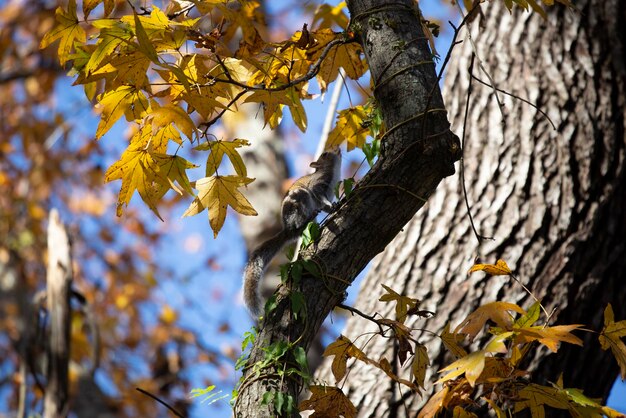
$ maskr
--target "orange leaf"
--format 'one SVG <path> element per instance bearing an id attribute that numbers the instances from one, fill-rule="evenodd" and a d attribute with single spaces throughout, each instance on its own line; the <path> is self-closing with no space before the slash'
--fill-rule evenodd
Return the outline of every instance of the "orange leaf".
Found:
<path id="1" fill-rule="evenodd" d="M 467 317 L 463 322 L 456 327 L 454 333 L 460 333 L 468 335 L 470 341 L 482 330 L 488 320 L 490 320 L 503 329 L 510 330 L 513 323 L 513 318 L 509 311 L 513 311 L 522 314 L 526 313 L 522 308 L 515 304 L 504 302 L 491 302 L 480 307 L 470 314 Z"/>
<path id="2" fill-rule="evenodd" d="M 345 418 L 355 418 L 357 411 L 355 407 L 351 402 L 339 388 L 327 386 L 316 385 L 308 387 L 311 392 L 311 397 L 307 400 L 302 401 L 299 405 L 300 411 L 311 410 L 316 411 L 309 417 L 318 418 L 325 418 L 342 416 Z"/>
<path id="3" fill-rule="evenodd" d="M 346 375 L 347 362 L 349 358 L 355 358 L 366 363 L 372 363 L 372 361 L 346 337 L 340 334 L 340 337 L 334 342 L 327 346 L 323 354 L 324 357 L 335 356 L 332 362 L 331 370 L 337 382 L 339 382 Z"/>
<path id="4" fill-rule="evenodd" d="M 512 274 L 512 272 L 504 260 L 498 259 L 495 265 L 491 264 L 476 264 L 469 269 L 468 275 L 476 271 L 483 271 L 490 275 L 508 275 Z"/>

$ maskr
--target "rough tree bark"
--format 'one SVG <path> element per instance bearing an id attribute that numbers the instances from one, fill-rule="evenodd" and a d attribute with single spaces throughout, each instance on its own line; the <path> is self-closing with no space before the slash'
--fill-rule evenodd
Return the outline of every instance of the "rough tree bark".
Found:
<path id="1" fill-rule="evenodd" d="M 250 366 L 264 358 L 262 347 L 277 341 L 291 342 L 307 349 L 321 324 L 332 308 L 342 301 L 345 289 L 370 260 L 385 247 L 423 204 L 444 177 L 454 173 L 453 164 L 460 156 L 459 139 L 450 131 L 427 42 L 421 30 L 419 14 L 412 0 L 405 0 L 391 4 L 380 0 L 358 0 L 347 3 L 372 74 L 378 87 L 375 92 L 388 128 L 385 146 L 377 163 L 349 197 L 325 223 L 318 242 L 301 253 L 302 257 L 311 258 L 322 271 L 321 278 L 303 277 L 300 290 L 304 294 L 307 316 L 294 320 L 290 306 L 288 291 L 284 288 L 279 289 L 276 308 L 263 322 L 249 360 L 235 410 L 236 416 L 249 418 L 275 416 L 269 407 L 261 407 L 261 399 L 267 391 L 283 392 L 297 398 L 298 382 L 294 379 L 279 379 L 276 369 L 267 366 L 257 378 Z"/>
<path id="2" fill-rule="evenodd" d="M 363 311 L 390 314 L 390 308 L 377 302 L 381 281 L 401 292 L 424 300 L 421 307 L 438 313 L 434 319 L 416 321 L 409 325 L 439 332 L 449 320 L 454 326 L 479 305 L 496 300 L 509 301 L 528 307 L 533 301 L 518 285 L 505 278 L 465 274 L 477 255 L 486 263 L 504 257 L 523 283 L 550 309 L 557 308 L 553 322 L 564 324 L 581 323 L 600 331 L 604 306 L 612 302 L 617 318 L 626 318 L 626 288 L 623 284 L 626 261 L 625 113 L 626 87 L 626 3 L 618 0 L 576 0 L 577 11 L 551 7 L 547 22 L 534 14 L 506 11 L 499 1 L 484 4 L 485 20 L 481 30 L 475 21 L 473 34 L 481 60 L 500 88 L 531 101 L 548 114 L 556 128 L 533 107 L 504 95 L 504 124 L 491 88 L 474 82 L 464 160 L 469 201 L 480 233 L 495 239 L 476 244 L 464 204 L 458 176 L 450 177 L 380 257 L 376 259 L 363 285 L 356 306 Z M 584 348 L 564 344 L 556 355 L 547 356 L 543 349 L 532 361 L 533 378 L 540 382 L 555 381 L 563 371 L 565 386 L 582 388 L 588 396 L 606 398 L 617 375 L 617 365 L 610 354 L 601 350 L 594 333 L 577 333 L 585 342 Z M 425 400 L 398 391 L 397 385 L 373 368 L 356 364 L 343 387 L 359 410 L 359 417 L 413 417 Z M 446 79 L 446 99 L 456 133 L 461 131 L 469 78 L 470 46 L 468 41 L 455 54 Z M 447 362 L 439 340 L 426 332 L 417 338 L 428 346 L 433 372 Z M 394 348 L 385 340 L 374 341 L 365 348 L 371 358 L 393 357 Z M 360 318 L 350 318 L 345 334 L 352 339 L 370 330 Z M 328 360 L 320 371 L 319 378 L 330 380 Z M 486 77 L 475 67 L 474 75 L 486 81 Z"/>

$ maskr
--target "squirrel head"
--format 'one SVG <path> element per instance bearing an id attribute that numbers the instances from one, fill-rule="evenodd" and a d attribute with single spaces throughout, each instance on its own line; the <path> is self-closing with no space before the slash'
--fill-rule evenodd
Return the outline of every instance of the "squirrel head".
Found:
<path id="1" fill-rule="evenodd" d="M 335 163 L 337 159 L 341 160 L 341 153 L 339 147 L 336 147 L 331 149 L 324 151 L 317 160 L 310 163 L 310 167 L 317 169 L 323 167 L 331 165 Z"/>

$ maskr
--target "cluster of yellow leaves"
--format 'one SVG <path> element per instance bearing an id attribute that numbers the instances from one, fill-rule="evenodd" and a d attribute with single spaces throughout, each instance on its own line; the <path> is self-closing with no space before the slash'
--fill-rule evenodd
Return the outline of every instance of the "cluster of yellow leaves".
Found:
<path id="1" fill-rule="evenodd" d="M 401 366 L 408 365 L 410 358 L 410 365 L 409 370 L 410 380 L 400 376 L 395 372 L 389 359 L 382 357 L 377 361 L 370 358 L 348 338 L 342 335 L 327 347 L 323 355 L 327 357 L 334 356 L 330 367 L 337 384 L 347 376 L 348 362 L 351 358 L 379 369 L 394 381 L 407 387 L 418 394 L 424 386 L 427 368 L 430 364 L 426 347 L 413 339 L 411 335 L 412 329 L 403 324 L 410 315 L 426 317 L 433 314 L 430 312 L 418 310 L 420 301 L 400 294 L 386 285 L 382 285 L 385 291 L 379 300 L 383 302 L 395 304 L 395 310 L 396 319 L 382 318 L 375 321 L 379 327 L 383 336 L 387 336 L 384 330 L 391 331 L 392 337 L 398 343 L 399 347 L 397 358 Z M 346 414 L 354 410 L 354 414 L 345 416 L 355 416 L 356 410 L 349 400 L 338 387 L 324 386 L 312 394 L 311 398 L 300 405 L 301 409 L 312 409 L 316 412 L 311 416 L 339 416 L 335 413 L 331 415 L 327 415 L 325 411 L 335 411 L 329 402 L 338 401 L 345 406 Z"/>
<path id="2" fill-rule="evenodd" d="M 518 368 L 520 362 L 529 351 L 532 343 L 539 343 L 556 353 L 561 342 L 582 345 L 582 340 L 570 332 L 581 329 L 581 325 L 570 325 L 550 326 L 537 324 L 541 312 L 540 303 L 536 303 L 527 311 L 515 304 L 504 302 L 493 302 L 480 307 L 458 325 L 453 333 L 449 332 L 449 325 L 443 330 L 441 337 L 445 347 L 458 359 L 439 372 L 446 373 L 437 383 L 444 383 L 443 389 L 433 396 L 419 414 L 420 418 L 434 417 L 442 410 L 453 411 L 455 415 L 473 417 L 477 415 L 463 409 L 471 404 L 477 386 L 481 386 L 480 392 L 493 394 L 491 399 L 482 398 L 499 417 L 505 417 L 529 408 L 532 417 L 546 417 L 545 406 L 569 411 L 574 416 L 605 417 L 623 416 L 610 408 L 602 406 L 598 401 L 586 398 L 579 389 L 564 388 L 562 381 L 552 386 L 543 386 L 526 381 L 527 372 Z M 626 348 L 618 337 L 626 335 L 626 321 L 614 323 L 610 306 L 605 313 L 605 328 L 600 336 L 607 344 L 605 348 L 623 346 L 616 351 L 625 356 Z M 466 339 L 472 341 L 488 322 L 495 324 L 488 330 L 493 336 L 482 349 L 469 353 L 459 344 Z M 500 260 L 496 265 L 474 265 L 474 271 L 482 270 L 492 274 L 512 274 L 504 261 Z"/>
<path id="3" fill-rule="evenodd" d="M 359 79 L 367 69 L 359 45 L 345 34 L 333 31 L 333 27 L 346 30 L 348 22 L 344 3 L 331 7 L 321 7 L 314 16 L 315 30 L 309 30 L 306 24 L 285 42 L 271 43 L 264 41 L 259 31 L 263 21 L 259 1 L 242 0 L 236 9 L 221 1 L 201 0 L 193 3 L 192 10 L 182 11 L 180 2 L 172 2 L 165 11 L 153 5 L 121 17 L 111 17 L 115 3 L 111 0 L 90 0 L 83 2 L 84 22 L 79 19 L 75 0 L 69 0 L 67 8 L 59 7 L 56 11 L 57 26 L 44 37 L 39 46 L 44 48 L 59 40 L 58 54 L 61 64 L 72 63 L 70 74 L 76 76 L 75 84 L 83 85 L 88 98 L 95 101 L 101 117 L 95 136 L 99 140 L 121 119 L 136 124 L 137 128 L 121 158 L 106 172 L 106 181 L 122 180 L 118 201 L 118 216 L 136 192 L 158 217 L 157 204 L 169 190 L 191 194 L 195 198 L 183 216 L 195 215 L 207 208 L 212 229 L 216 235 L 223 224 L 228 206 L 245 215 L 257 214 L 240 191 L 254 179 L 246 177 L 245 168 L 236 148 L 247 145 L 245 140 L 213 141 L 192 148 L 192 152 L 208 152 L 206 176 L 193 182 L 188 179 L 187 170 L 197 167 L 178 155 L 184 144 L 182 133 L 192 145 L 212 136 L 207 131 L 227 111 L 235 110 L 238 103 L 257 103 L 262 106 L 265 123 L 274 128 L 281 122 L 284 109 L 288 108 L 296 125 L 304 132 L 308 123 L 302 100 L 314 97 L 308 91 L 308 81 L 315 77 L 323 92 L 338 76 L 341 67 L 349 78 Z M 236 174 L 224 176 L 217 173 L 224 154 L 230 161 Z M 100 18 L 86 20 L 94 10 L 103 10 Z M 235 39 L 239 40 L 237 50 L 230 50 Z M 177 149 L 174 154 L 167 154 L 171 147 Z M 351 140 L 357 147 L 363 140 Z"/>
<path id="4" fill-rule="evenodd" d="M 490 394 L 489 398 L 481 398 L 499 418 L 503 418 L 527 409 L 533 418 L 546 417 L 545 407 L 569 411 L 574 416 L 602 417 L 623 417 L 618 412 L 584 396 L 580 390 L 564 387 L 562 380 L 548 387 L 528 382 L 529 373 L 519 367 L 522 361 L 537 344 L 545 346 L 552 352 L 557 352 L 561 343 L 582 345 L 582 340 L 571 332 L 579 330 L 583 331 L 581 324 L 548 326 L 540 321 L 542 308 L 538 301 L 527 311 L 517 304 L 499 301 L 485 304 L 469 314 L 451 333 L 448 323 L 440 335 L 443 344 L 456 360 L 438 372 L 444 375 L 435 383 L 443 383 L 443 388 L 430 398 L 419 414 L 419 418 L 433 418 L 445 410 L 457 417 L 478 417 L 466 409 L 475 404 L 477 394 Z M 348 362 L 352 359 L 379 369 L 391 379 L 417 393 L 424 387 L 427 368 L 430 362 L 426 347 L 412 337 L 413 329 L 404 324 L 411 315 L 428 316 L 428 312 L 419 310 L 419 300 L 401 294 L 382 284 L 385 291 L 379 301 L 394 304 L 395 319 L 367 317 L 379 327 L 381 336 L 394 339 L 398 346 L 396 359 L 401 367 L 408 365 L 409 380 L 398 375 L 387 358 L 373 359 L 343 335 L 325 349 L 324 357 L 333 357 L 331 369 L 337 385 L 348 376 Z M 599 337 L 603 348 L 612 350 L 624 375 L 626 371 L 626 346 L 621 339 L 626 335 L 626 320 L 615 322 L 612 308 L 609 304 L 605 311 L 604 327 Z M 302 402 L 301 407 L 315 410 L 314 416 L 339 416 L 331 413 L 333 401 L 345 408 L 346 416 L 353 416 L 353 406 L 339 387 L 319 386 L 308 401 Z M 497 264 L 476 264 L 468 272 L 483 271 L 492 275 L 513 275 L 505 260 L 498 260 Z M 471 343 L 486 327 L 491 336 L 482 348 L 469 353 L 462 345 L 464 341 Z"/>

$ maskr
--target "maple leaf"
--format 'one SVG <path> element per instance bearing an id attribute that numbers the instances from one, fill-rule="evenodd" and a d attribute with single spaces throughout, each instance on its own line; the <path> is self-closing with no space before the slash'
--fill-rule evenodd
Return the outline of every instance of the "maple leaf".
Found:
<path id="1" fill-rule="evenodd" d="M 98 139 L 103 136 L 124 113 L 127 121 L 137 120 L 143 118 L 150 108 L 149 101 L 142 91 L 133 86 L 121 86 L 112 91 L 108 91 L 99 96 L 99 100 L 98 107 L 102 108 L 101 120 L 96 131 L 96 138 Z"/>
<path id="2" fill-rule="evenodd" d="M 159 60 L 157 52 L 152 42 L 150 37 L 146 31 L 141 20 L 139 15 L 135 11 L 133 14 L 135 26 L 135 34 L 137 39 L 138 45 L 135 47 L 140 51 L 153 62 L 159 64 Z M 170 22 L 169 21 L 165 15 L 166 22 Z M 159 10 L 156 7 L 155 10 Z M 153 14 L 155 13 L 153 10 Z M 165 27 L 169 28 L 168 26 Z"/>
<path id="3" fill-rule="evenodd" d="M 151 120 L 153 132 L 157 132 L 161 128 L 174 123 L 182 133 L 191 141 L 193 140 L 193 134 L 196 130 L 195 124 L 189 115 L 184 110 L 177 106 L 171 104 L 162 107 L 158 107 L 158 103 L 152 106 L 152 111 L 146 119 Z"/>
<path id="4" fill-rule="evenodd" d="M 131 85 L 138 89 L 148 85 L 148 78 L 146 74 L 150 64 L 150 60 L 142 53 L 134 49 L 130 51 L 121 51 L 105 61 L 107 63 L 93 71 L 91 76 L 87 76 L 84 80 L 89 80 L 100 75 L 105 75 L 114 81 L 109 88 L 115 89 L 121 85 Z"/>
<path id="5" fill-rule="evenodd" d="M 140 16 L 136 14 L 121 17 L 121 21 L 130 24 L 137 31 L 137 18 L 140 22 L 140 26 L 148 37 L 151 38 L 162 35 L 166 31 L 170 29 L 170 21 L 166 14 L 153 4 L 150 15 L 142 15 Z"/>
<path id="6" fill-rule="evenodd" d="M 321 90 L 325 91 L 328 84 L 334 81 L 338 76 L 339 72 L 339 68 L 344 68 L 347 77 L 355 80 L 361 77 L 367 71 L 367 65 L 361 57 L 362 53 L 362 46 L 354 41 L 353 43 L 340 44 L 332 48 L 321 64 L 320 69 L 316 77 Z M 317 42 L 314 46 L 307 51 L 307 59 L 314 62 L 319 58 L 323 51 L 330 42 L 340 36 L 345 36 L 341 33 L 336 33 L 329 29 L 322 29 L 312 32 L 312 34 Z"/>
<path id="7" fill-rule="evenodd" d="M 155 204 L 170 190 L 172 181 L 179 181 L 182 187 L 186 188 L 189 182 L 184 173 L 185 168 L 196 167 L 180 157 L 175 157 L 153 152 L 147 147 L 142 147 L 132 143 L 122 155 L 119 161 L 112 165 L 105 174 L 105 182 L 121 179 L 122 185 L 118 197 L 117 216 L 121 216 L 123 207 L 128 205 L 135 191 L 137 191 L 142 199 L 155 214 L 162 220 Z"/>
<path id="8" fill-rule="evenodd" d="M 247 177 L 247 169 L 240 155 L 236 149 L 243 146 L 248 146 L 249 142 L 244 139 L 235 139 L 232 141 L 210 141 L 193 148 L 196 150 L 211 150 L 207 157 L 206 170 L 206 177 L 210 176 L 216 173 L 223 159 L 223 155 L 227 155 L 237 174 L 242 177 Z"/>
<path id="9" fill-rule="evenodd" d="M 474 272 L 479 271 L 483 271 L 490 275 L 511 275 L 512 272 L 504 260 L 498 259 L 495 265 L 491 264 L 476 264 L 469 269 L 468 274 L 469 275 Z"/>
<path id="10" fill-rule="evenodd" d="M 530 383 L 522 388 L 518 393 L 519 398 L 524 399 L 515 403 L 514 411 L 517 413 L 529 407 L 532 418 L 545 418 L 545 411 L 544 406 L 548 406 L 559 409 L 568 409 L 568 401 L 566 397 L 555 388 Z"/>
<path id="11" fill-rule="evenodd" d="M 231 206 L 234 210 L 243 215 L 254 216 L 258 214 L 251 205 L 249 201 L 244 197 L 238 189 L 251 183 L 254 179 L 238 176 L 219 176 L 205 177 L 195 182 L 195 187 L 199 192 L 197 196 L 184 213 L 182 217 L 192 216 L 208 209 L 209 222 L 216 238 L 223 225 L 225 219 L 227 207 Z"/>
<path id="12" fill-rule="evenodd" d="M 320 5 L 314 15 L 313 20 L 312 27 L 316 27 L 317 29 L 330 28 L 335 24 L 344 30 L 348 27 L 349 19 L 345 11 L 347 2 L 343 1 L 334 6 L 326 4 Z"/>
<path id="13" fill-rule="evenodd" d="M 340 146 L 345 140 L 347 143 L 347 150 L 350 151 L 355 148 L 362 148 L 370 131 L 368 127 L 364 126 L 364 121 L 367 117 L 367 113 L 364 106 L 358 106 L 343 110 L 338 113 L 336 125 L 329 134 L 327 142 L 329 147 Z"/>
<path id="14" fill-rule="evenodd" d="M 521 343 L 527 343 L 533 341 L 537 341 L 547 347 L 553 352 L 558 352 L 559 342 L 566 342 L 577 345 L 582 346 L 583 344 L 582 340 L 570 333 L 574 330 L 579 329 L 583 326 L 579 324 L 572 325 L 565 325 L 550 327 L 537 326 L 522 328 L 515 328 L 514 330 L 517 335 L 514 340 L 516 344 Z"/>
<path id="15" fill-rule="evenodd" d="M 381 283 L 382 287 L 388 292 L 379 297 L 379 301 L 386 302 L 396 302 L 395 312 L 396 318 L 399 322 L 403 322 L 406 318 L 408 311 L 414 309 L 420 302 L 419 300 L 405 296 L 399 294 L 389 287 Z"/>
<path id="16" fill-rule="evenodd" d="M 455 406 L 452 417 L 455 418 L 477 418 L 477 415 L 471 412 L 467 411 L 463 408 L 460 406 Z"/>
<path id="17" fill-rule="evenodd" d="M 444 388 L 432 396 L 428 401 L 421 409 L 417 417 L 418 418 L 433 418 L 444 408 L 444 404 L 450 390 L 450 386 L 444 386 Z"/>
<path id="18" fill-rule="evenodd" d="M 103 3 L 103 0 L 83 0 L 83 7 L 84 19 L 87 20 L 91 11 L 96 8 L 99 4 Z M 104 16 L 109 16 L 113 9 L 115 4 L 115 0 L 104 0 Z"/>
<path id="19" fill-rule="evenodd" d="M 129 25 L 116 20 L 106 19 L 102 19 L 92 22 L 92 25 L 100 30 L 95 50 L 91 54 L 89 60 L 83 69 L 87 74 L 91 74 L 105 64 L 109 63 L 111 56 L 120 45 L 125 44 L 132 38 L 133 34 Z"/>
<path id="20" fill-rule="evenodd" d="M 355 358 L 369 364 L 373 363 L 370 359 L 347 338 L 341 334 L 340 337 L 334 342 L 327 346 L 323 354 L 324 357 L 334 356 L 331 367 L 331 370 L 337 382 L 339 382 L 345 376 L 347 367 L 347 361 L 351 358 Z"/>
<path id="21" fill-rule="evenodd" d="M 105 182 L 121 179 L 122 185 L 118 196 L 117 217 L 122 215 L 123 207 L 128 205 L 135 191 L 139 192 L 141 198 L 156 215 L 161 219 L 157 209 L 156 204 L 170 188 L 182 195 L 183 190 L 193 195 L 189 180 L 186 174 L 186 169 L 198 167 L 181 157 L 163 154 L 167 148 L 167 143 L 178 131 L 171 127 L 166 127 L 153 135 L 151 127 L 146 125 L 136 132 L 131 139 L 131 143 L 117 162 L 110 167 L 105 174 Z"/>
<path id="22" fill-rule="evenodd" d="M 154 153 L 153 157 L 158 167 L 156 174 L 164 180 L 168 182 L 170 187 L 171 188 L 181 195 L 183 195 L 184 191 L 194 196 L 194 193 L 185 170 L 192 168 L 199 167 L 181 157 Z M 179 188 L 176 184 L 180 186 Z"/>
<path id="23" fill-rule="evenodd" d="M 269 124 L 270 128 L 275 129 L 281 121 L 282 115 L 282 106 L 290 104 L 290 98 L 287 97 L 287 93 L 285 90 L 277 91 L 257 90 L 245 98 L 244 103 L 248 103 L 253 102 L 262 104 L 264 113 L 264 118 L 265 124 Z M 276 116 L 278 113 L 279 117 Z"/>
<path id="24" fill-rule="evenodd" d="M 394 373 L 391 364 L 386 358 L 382 357 L 381 358 L 376 366 L 385 373 L 389 377 L 394 381 L 403 384 L 413 390 L 419 393 L 419 387 L 412 382 L 409 381 L 400 377 Z"/>
<path id="25" fill-rule="evenodd" d="M 76 11 L 76 0 L 69 0 L 67 12 L 60 5 L 55 12 L 56 18 L 58 25 L 45 35 L 40 44 L 41 49 L 45 48 L 55 41 L 60 40 L 58 51 L 59 61 L 62 66 L 67 61 L 76 40 L 82 43 L 86 43 L 86 33 L 79 23 Z"/>
<path id="26" fill-rule="evenodd" d="M 539 318 L 541 311 L 541 306 L 540 302 L 535 302 L 528 311 L 515 321 L 513 326 L 516 328 L 520 328 L 529 327 L 536 323 Z"/>
<path id="27" fill-rule="evenodd" d="M 465 338 L 463 336 L 456 333 L 450 333 L 450 323 L 448 322 L 442 331 L 440 337 L 445 347 L 457 358 L 461 358 L 467 356 L 467 351 L 458 344 Z"/>
<path id="28" fill-rule="evenodd" d="M 482 330 L 488 320 L 492 321 L 498 326 L 509 331 L 513 323 L 513 316 L 508 312 L 513 311 L 522 314 L 526 313 L 522 308 L 515 304 L 504 302 L 492 302 L 481 306 L 467 316 L 465 320 L 455 328 L 454 333 L 460 333 L 465 334 L 469 337 L 470 341 Z"/>
<path id="29" fill-rule="evenodd" d="M 430 364 L 430 362 L 426 346 L 419 344 L 416 347 L 415 355 L 411 367 L 411 373 L 415 381 L 420 387 L 424 389 L 425 377 L 427 368 Z"/>
<path id="30" fill-rule="evenodd" d="M 316 411 L 309 417 L 318 418 L 325 418 L 342 416 L 345 418 L 355 418 L 357 411 L 355 407 L 345 395 L 340 388 L 327 386 L 316 385 L 308 387 L 311 392 L 311 397 L 307 400 L 302 401 L 299 405 L 300 411 L 311 410 Z"/>
<path id="31" fill-rule="evenodd" d="M 610 348 L 620 367 L 620 373 L 623 381 L 626 377 L 626 346 L 621 339 L 622 337 L 626 336 L 626 320 L 622 320 L 617 322 L 614 321 L 614 313 L 611 304 L 608 304 L 604 312 L 604 326 L 599 336 L 599 341 L 603 350 Z"/>
<path id="32" fill-rule="evenodd" d="M 411 329 L 402 323 L 400 322 L 384 318 L 379 320 L 379 324 L 390 327 L 394 332 L 394 336 L 399 345 L 397 355 L 401 365 L 405 365 L 404 364 L 409 353 L 413 354 L 412 347 L 410 343 L 410 339 Z"/>
<path id="33" fill-rule="evenodd" d="M 483 350 L 479 350 L 457 360 L 438 372 L 441 373 L 448 371 L 449 373 L 439 379 L 436 383 L 442 383 L 454 379 L 460 375 L 465 374 L 466 379 L 472 387 L 474 386 L 476 381 L 484 369 L 485 363 L 485 356 L 486 352 Z"/>
<path id="34" fill-rule="evenodd" d="M 507 418 L 506 414 L 495 402 L 490 399 L 486 397 L 482 397 L 482 399 L 488 403 L 491 408 L 495 413 L 497 418 Z"/>

